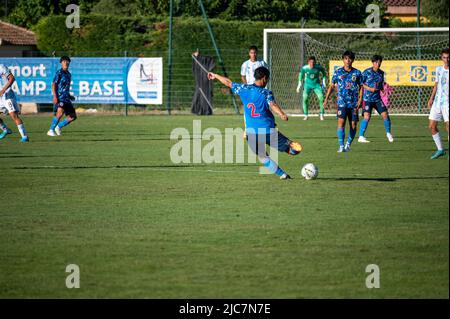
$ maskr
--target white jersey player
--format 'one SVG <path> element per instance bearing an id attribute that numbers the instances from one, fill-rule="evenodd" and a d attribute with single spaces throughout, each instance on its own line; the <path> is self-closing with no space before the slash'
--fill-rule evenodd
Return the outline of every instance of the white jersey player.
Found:
<path id="1" fill-rule="evenodd" d="M 449 130 L 449 48 L 442 50 L 441 55 L 441 59 L 444 64 L 436 68 L 435 79 L 435 84 L 427 105 L 431 108 L 429 118 L 429 127 L 433 138 L 437 147 L 437 151 L 432 154 L 431 159 L 436 159 L 446 154 L 442 143 L 437 125 L 439 121 L 444 121 L 447 132 L 447 134 Z"/>
<path id="2" fill-rule="evenodd" d="M 246 84 L 254 84 L 255 80 L 254 73 L 256 69 L 262 66 L 268 68 L 267 64 L 263 61 L 261 60 L 257 60 L 257 47 L 252 45 L 249 49 L 249 55 L 250 59 L 244 62 L 241 67 L 241 78 L 243 83 Z"/>
<path id="3" fill-rule="evenodd" d="M 21 142 L 28 142 L 29 140 L 28 136 L 27 136 L 23 122 L 19 116 L 20 110 L 16 101 L 15 95 L 11 87 L 15 80 L 14 76 L 6 66 L 0 63 L 0 113 L 9 114 L 16 124 L 21 135 Z M 0 139 L 2 139 L 11 132 L 6 126 L 2 120 L 0 126 L 4 132 L 0 133 Z"/>

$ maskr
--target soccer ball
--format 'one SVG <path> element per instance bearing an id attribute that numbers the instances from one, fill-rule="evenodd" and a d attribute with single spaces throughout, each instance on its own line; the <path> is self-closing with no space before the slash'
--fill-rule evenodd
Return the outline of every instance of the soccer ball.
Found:
<path id="1" fill-rule="evenodd" d="M 304 165 L 301 170 L 301 174 L 305 179 L 310 180 L 317 178 L 319 172 L 318 167 L 317 167 L 312 163 L 308 163 Z"/>

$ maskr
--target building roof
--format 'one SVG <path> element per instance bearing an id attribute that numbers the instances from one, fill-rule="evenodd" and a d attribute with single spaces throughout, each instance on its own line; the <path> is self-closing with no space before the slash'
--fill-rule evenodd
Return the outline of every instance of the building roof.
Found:
<path id="1" fill-rule="evenodd" d="M 417 5 L 417 0 L 385 0 L 383 1 L 386 6 L 403 7 L 416 7 Z"/>
<path id="2" fill-rule="evenodd" d="M 36 38 L 34 32 L 29 30 L 0 20 L 0 45 L 4 44 L 21 45 L 36 45 Z"/>

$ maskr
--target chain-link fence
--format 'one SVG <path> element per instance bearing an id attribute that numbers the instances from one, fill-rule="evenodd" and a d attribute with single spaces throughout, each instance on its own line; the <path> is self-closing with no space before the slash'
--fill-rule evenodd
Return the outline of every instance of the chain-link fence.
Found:
<path id="1" fill-rule="evenodd" d="M 442 65 L 439 54 L 442 49 L 449 47 L 449 31 L 431 32 L 347 32 L 319 33 L 309 32 L 306 28 L 303 32 L 292 32 L 278 33 L 274 31 L 267 35 L 268 58 L 272 73 L 271 88 L 275 93 L 280 104 L 295 113 L 302 113 L 301 106 L 302 93 L 297 94 L 296 89 L 299 71 L 302 65 L 306 64 L 308 56 L 315 56 L 317 61 L 324 66 L 328 74 L 336 66 L 342 66 L 342 53 L 347 50 L 353 50 L 356 54 L 355 65 L 358 69 L 357 62 L 363 60 L 367 61 L 365 67 L 371 66 L 371 57 L 375 54 L 381 54 L 385 58 L 381 67 L 385 72 L 385 79 L 393 88 L 389 106 L 391 114 L 421 114 L 429 112 L 427 104 L 432 88 L 436 65 Z M 315 95 L 311 93 L 310 102 L 310 113 L 319 113 L 319 106 Z"/>

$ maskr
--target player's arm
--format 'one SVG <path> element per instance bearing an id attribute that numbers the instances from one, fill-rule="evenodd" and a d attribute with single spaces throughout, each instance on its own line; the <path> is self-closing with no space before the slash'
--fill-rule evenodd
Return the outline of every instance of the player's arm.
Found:
<path id="1" fill-rule="evenodd" d="M 299 93 L 300 91 L 300 89 L 303 83 L 302 84 L 304 77 L 304 72 L 303 67 L 302 67 L 298 77 L 298 85 L 296 89 L 296 92 Z"/>
<path id="2" fill-rule="evenodd" d="M 326 68 L 321 67 L 322 80 L 322 84 L 324 91 L 326 88 L 328 79 L 327 76 L 325 69 Z"/>
<path id="3" fill-rule="evenodd" d="M 246 75 L 245 77 L 246 71 L 246 62 L 244 62 L 241 67 L 241 79 L 242 83 L 247 84 Z"/>
<path id="4" fill-rule="evenodd" d="M 329 87 L 326 94 L 323 104 L 324 107 L 327 107 L 328 103 L 329 96 L 330 96 L 334 89 L 335 84 L 333 82 Z"/>
<path id="5" fill-rule="evenodd" d="M 363 84 L 362 87 L 368 91 L 373 93 L 377 91 L 377 88 L 372 88 L 368 86 L 365 84 Z"/>
<path id="6" fill-rule="evenodd" d="M 52 82 L 52 90 L 53 100 L 53 104 L 58 104 L 57 89 L 57 84 L 54 82 Z"/>
<path id="7" fill-rule="evenodd" d="M 431 93 L 428 103 L 428 107 L 430 107 L 431 108 L 434 102 L 435 96 L 436 96 L 437 88 L 437 84 L 436 82 Z"/>
<path id="8" fill-rule="evenodd" d="M 287 121 L 288 121 L 288 117 L 278 104 L 274 101 L 273 101 L 269 104 L 272 111 L 273 112 L 277 114 L 282 120 Z"/>
<path id="9" fill-rule="evenodd" d="M 228 87 L 231 88 L 232 84 L 232 81 L 230 79 L 215 73 L 209 72 L 208 75 L 208 79 L 211 80 L 217 79 L 218 80 L 223 84 Z"/>
<path id="10" fill-rule="evenodd" d="M 14 75 L 11 73 L 7 76 L 8 81 L 4 87 L 0 91 L 0 97 L 4 96 L 3 95 L 10 86 L 14 83 L 15 79 Z"/>
<path id="11" fill-rule="evenodd" d="M 364 85 L 360 85 L 359 90 L 359 94 L 357 106 L 357 110 L 359 110 L 362 104 L 363 95 L 364 89 Z"/>

